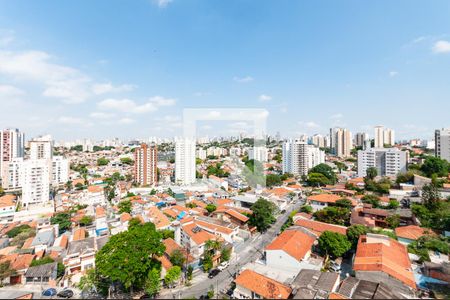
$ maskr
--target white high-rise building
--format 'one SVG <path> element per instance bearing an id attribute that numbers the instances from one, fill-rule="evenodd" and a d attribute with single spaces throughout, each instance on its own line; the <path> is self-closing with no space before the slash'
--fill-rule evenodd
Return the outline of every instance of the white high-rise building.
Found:
<path id="1" fill-rule="evenodd" d="M 362 149 L 366 149 L 367 143 L 368 145 L 369 138 L 368 134 L 364 132 L 359 132 L 361 133 L 356 133 L 355 138 L 355 146 L 360 147 L 362 147 Z"/>
<path id="2" fill-rule="evenodd" d="M 283 161 L 283 173 L 291 173 L 298 176 L 307 175 L 309 170 L 315 166 L 321 163 L 325 163 L 325 152 L 321 150 L 313 145 L 309 145 L 305 142 L 299 141 L 286 141 L 283 145 L 282 151 Z"/>
<path id="3" fill-rule="evenodd" d="M 268 158 L 268 154 L 267 149 L 266 147 L 258 146 L 254 146 L 249 152 L 249 159 L 257 160 L 258 161 L 263 162 L 267 162 Z"/>
<path id="4" fill-rule="evenodd" d="M 436 156 L 441 158 L 442 159 L 446 159 L 449 163 L 450 161 L 450 128 L 447 129 L 435 130 L 435 154 Z"/>
<path id="5" fill-rule="evenodd" d="M 7 129 L 0 132 L 0 174 L 2 174 L 2 169 L 5 164 L 15 158 L 19 158 L 24 156 L 24 150 L 25 138 L 24 134 L 17 129 Z"/>
<path id="6" fill-rule="evenodd" d="M 197 158 L 202 159 L 200 160 L 205 160 L 207 157 L 207 151 L 205 149 L 201 148 L 197 150 L 196 153 Z"/>
<path id="7" fill-rule="evenodd" d="M 384 145 L 391 145 L 391 146 L 395 145 L 395 131 L 393 130 L 380 125 L 381 126 L 375 126 L 374 131 L 375 129 L 374 146 L 376 148 L 384 148 Z"/>
<path id="8" fill-rule="evenodd" d="M 342 128 L 331 128 L 330 131 L 331 143 L 331 147 L 332 153 L 339 157 L 347 157 L 351 155 L 351 151 L 353 147 L 352 139 L 352 135 L 351 133 L 348 129 Z"/>
<path id="9" fill-rule="evenodd" d="M 51 160 L 53 156 L 53 143 L 52 139 L 50 135 L 45 135 L 47 136 L 41 136 L 30 141 L 30 159 L 32 160 L 49 159 Z"/>
<path id="10" fill-rule="evenodd" d="M 22 189 L 22 203 L 24 207 L 25 207 L 31 204 L 41 204 L 45 203 L 49 201 L 50 173 L 49 167 L 48 160 L 44 159 L 40 159 L 38 160 L 27 160 L 23 162 L 22 167 L 23 180 Z"/>
<path id="11" fill-rule="evenodd" d="M 194 183 L 196 178 L 196 161 L 195 157 L 196 151 L 196 144 L 194 140 L 186 139 L 178 139 L 175 143 L 175 180 L 176 184 L 184 185 L 188 185 Z"/>
<path id="12" fill-rule="evenodd" d="M 23 174 L 22 170 L 23 166 L 23 157 L 15 158 L 9 161 L 4 162 L 1 176 L 2 182 L 2 187 L 6 190 L 16 190 L 22 187 L 23 178 Z"/>
<path id="13" fill-rule="evenodd" d="M 68 160 L 61 156 L 54 156 L 52 160 L 51 175 L 51 181 L 52 185 L 62 185 L 66 183 L 69 179 L 69 171 L 70 165 L 69 160 Z"/>
<path id="14" fill-rule="evenodd" d="M 312 144 L 316 146 L 317 147 L 322 148 L 327 147 L 326 142 L 326 137 L 323 136 L 319 134 L 315 134 L 311 139 Z"/>
<path id="15" fill-rule="evenodd" d="M 377 169 L 379 176 L 386 176 L 395 177 L 398 173 L 402 172 L 406 172 L 407 168 L 407 155 L 405 151 L 402 151 L 396 148 L 374 148 L 366 150 L 358 150 L 358 177 L 364 177 L 368 174 L 366 172 L 368 168 L 373 167 Z"/>

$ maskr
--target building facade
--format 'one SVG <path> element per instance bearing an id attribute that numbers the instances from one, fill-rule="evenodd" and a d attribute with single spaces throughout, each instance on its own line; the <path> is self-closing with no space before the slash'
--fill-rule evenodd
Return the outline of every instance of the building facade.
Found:
<path id="1" fill-rule="evenodd" d="M 435 132 L 435 155 L 450 162 L 450 128 L 445 129 L 437 130 Z"/>
<path id="2" fill-rule="evenodd" d="M 0 132 L 0 174 L 2 174 L 3 166 L 7 165 L 7 163 L 15 158 L 20 158 L 24 156 L 24 142 L 25 137 L 23 133 L 22 133 L 17 129 L 7 129 Z"/>
<path id="3" fill-rule="evenodd" d="M 351 132 L 347 129 L 343 128 L 332 128 L 331 130 L 330 128 L 331 146 L 331 152 L 335 155 L 339 157 L 347 157 L 351 156 L 351 151 L 353 147 L 352 136 Z"/>
<path id="4" fill-rule="evenodd" d="M 196 145 L 194 140 L 184 139 L 180 139 L 175 142 L 175 180 L 176 184 L 183 185 L 188 185 L 194 183 L 196 178 L 196 161 L 195 157 L 196 149 Z"/>
<path id="5" fill-rule="evenodd" d="M 157 184 L 157 149 L 156 145 L 152 145 L 142 144 L 140 147 L 136 148 L 134 153 L 135 159 L 134 172 L 135 182 L 142 186 L 153 186 Z"/>
<path id="6" fill-rule="evenodd" d="M 407 168 L 407 155 L 405 151 L 401 151 L 396 148 L 373 148 L 371 149 L 358 151 L 358 177 L 364 177 L 368 174 L 366 172 L 368 168 L 373 167 L 377 169 L 379 176 L 386 176 L 395 177 L 398 173 L 402 172 L 406 172 Z"/>
<path id="7" fill-rule="evenodd" d="M 286 141 L 283 145 L 282 151 L 283 161 L 283 173 L 291 173 L 298 176 L 307 175 L 309 170 L 315 166 L 321 163 L 325 163 L 325 152 L 321 150 L 313 145 L 309 145 L 305 142 L 301 141 Z"/>
<path id="8" fill-rule="evenodd" d="M 395 131 L 393 130 L 380 125 L 381 126 L 375 126 L 374 131 L 375 129 L 374 143 L 374 147 L 377 148 L 384 148 L 385 145 L 389 145 L 391 146 L 395 145 Z"/>
<path id="9" fill-rule="evenodd" d="M 22 203 L 24 207 L 35 204 L 40 204 L 45 203 L 49 201 L 50 181 L 50 173 L 48 161 L 44 159 L 38 160 L 27 160 L 23 162 L 22 167 L 23 180 L 22 185 Z"/>

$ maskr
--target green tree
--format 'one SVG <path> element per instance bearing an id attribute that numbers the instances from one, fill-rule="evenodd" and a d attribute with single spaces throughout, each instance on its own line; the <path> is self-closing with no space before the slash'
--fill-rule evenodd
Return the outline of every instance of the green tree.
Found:
<path id="1" fill-rule="evenodd" d="M 369 180 L 374 180 L 378 174 L 378 172 L 376 168 L 374 167 L 369 167 L 366 171 L 366 176 L 365 178 Z"/>
<path id="2" fill-rule="evenodd" d="M 351 242 L 354 249 L 356 248 L 358 241 L 360 236 L 363 235 L 367 234 L 369 231 L 367 227 L 363 225 L 355 224 L 357 225 L 352 225 L 347 228 L 347 237 L 350 242 Z"/>
<path id="3" fill-rule="evenodd" d="M 65 185 L 66 190 L 70 191 L 71 190 L 73 189 L 73 182 L 70 180 L 68 180 Z"/>
<path id="4" fill-rule="evenodd" d="M 449 163 L 445 160 L 438 157 L 430 156 L 428 156 L 425 160 L 421 167 L 421 171 L 428 177 L 431 177 L 434 173 L 438 176 L 442 177 L 447 175 L 449 171 Z"/>
<path id="5" fill-rule="evenodd" d="M 190 264 L 187 268 L 187 278 L 189 281 L 192 280 L 193 274 L 193 268 Z"/>
<path id="6" fill-rule="evenodd" d="M 231 249 L 228 247 L 223 247 L 221 250 L 221 261 L 229 261 L 231 257 Z"/>
<path id="7" fill-rule="evenodd" d="M 398 214 L 395 214 L 388 216 L 385 220 L 388 226 L 392 229 L 393 229 L 397 228 L 400 224 L 400 216 Z"/>
<path id="8" fill-rule="evenodd" d="M 212 255 L 208 252 L 204 254 L 203 261 L 202 260 L 203 269 L 205 272 L 209 272 L 209 270 L 211 270 L 213 266 Z"/>
<path id="9" fill-rule="evenodd" d="M 320 173 L 309 173 L 307 178 L 307 182 L 309 186 L 324 186 L 332 183 L 331 182 L 325 175 L 324 175 Z"/>
<path id="10" fill-rule="evenodd" d="M 432 182 L 431 184 L 427 184 L 423 186 L 422 191 L 422 200 L 426 207 L 431 208 L 435 208 L 439 202 L 440 200 L 440 194 L 438 188 Z"/>
<path id="11" fill-rule="evenodd" d="M 329 255 L 334 258 L 341 257 L 351 249 L 351 243 L 346 236 L 341 234 L 329 231 L 324 231 L 321 235 L 318 242 L 319 248 L 327 255 Z"/>
<path id="12" fill-rule="evenodd" d="M 312 168 L 309 172 L 310 173 L 319 173 L 325 176 L 329 180 L 330 184 L 335 184 L 337 181 L 337 177 L 335 173 L 331 167 L 326 164 L 322 163 Z"/>
<path id="13" fill-rule="evenodd" d="M 130 200 L 123 200 L 125 201 L 121 201 L 118 205 L 119 213 L 131 213 L 132 209 L 132 205 Z"/>
<path id="14" fill-rule="evenodd" d="M 275 205 L 271 202 L 263 198 L 259 198 L 251 207 L 252 213 L 249 218 L 249 224 L 256 227 L 259 232 L 265 232 L 269 228 L 271 224 L 275 222 L 274 213 L 275 209 Z"/>
<path id="15" fill-rule="evenodd" d="M 167 286 L 170 286 L 174 284 L 180 278 L 181 274 L 181 268 L 178 266 L 173 266 L 168 270 L 164 279 L 164 281 Z"/>
<path id="16" fill-rule="evenodd" d="M 346 208 L 329 206 L 321 210 L 314 212 L 314 216 L 317 221 L 333 224 L 345 226 L 349 224 L 350 218 L 350 210 Z"/>
<path id="17" fill-rule="evenodd" d="M 80 220 L 79 222 L 80 226 L 88 226 L 92 224 L 93 222 L 93 218 L 90 216 L 83 216 Z"/>
<path id="18" fill-rule="evenodd" d="M 4 195 L 5 195 L 4 189 L 0 186 L 0 197 Z"/>
<path id="19" fill-rule="evenodd" d="M 161 287 L 160 280 L 160 275 L 161 277 L 160 270 L 157 268 L 153 268 L 148 274 L 144 286 L 145 291 L 148 295 L 152 297 L 156 296 L 159 292 Z"/>
<path id="20" fill-rule="evenodd" d="M 14 274 L 14 270 L 10 267 L 10 261 L 6 260 L 2 262 L 0 262 L 0 286 L 4 286 L 2 284 L 3 280 L 9 277 Z"/>
<path id="21" fill-rule="evenodd" d="M 59 232 L 62 233 L 69 229 L 71 226 L 70 214 L 66 213 L 59 213 L 54 216 L 50 218 L 51 225 L 52 224 L 59 224 Z"/>
<path id="22" fill-rule="evenodd" d="M 266 177 L 266 186 L 269 187 L 277 186 L 281 185 L 282 180 L 281 182 L 280 176 L 279 176 L 275 174 L 268 174 Z"/>
<path id="23" fill-rule="evenodd" d="M 155 268 L 160 268 L 160 263 L 154 258 L 163 255 L 165 247 L 161 240 L 161 235 L 156 229 L 155 225 L 151 222 L 131 227 L 127 231 L 111 236 L 109 240 L 96 255 L 95 266 L 100 275 L 114 282 L 120 282 L 126 289 L 141 288 L 143 287 L 150 271 Z"/>
<path id="24" fill-rule="evenodd" d="M 177 249 L 175 249 L 170 255 L 170 260 L 173 265 L 176 266 L 182 267 L 184 264 L 186 259 L 184 254 L 181 250 Z"/>
<path id="25" fill-rule="evenodd" d="M 340 199 L 335 202 L 335 204 L 337 207 L 341 207 L 349 209 L 351 209 L 352 205 L 352 204 L 351 200 L 344 198 L 342 199 Z"/>
<path id="26" fill-rule="evenodd" d="M 163 239 L 165 239 L 169 238 L 174 239 L 174 231 L 169 229 L 163 229 L 158 231 L 162 234 Z"/>
<path id="27" fill-rule="evenodd" d="M 99 158 L 97 161 L 97 165 L 100 166 L 105 166 L 109 164 L 109 160 L 103 157 L 104 158 Z"/>
<path id="28" fill-rule="evenodd" d="M 55 262 L 54 261 L 51 257 L 47 256 L 44 257 L 38 260 L 33 260 L 30 265 L 31 267 L 43 265 L 51 263 Z"/>
<path id="29" fill-rule="evenodd" d="M 397 209 L 399 206 L 400 205 L 398 201 L 396 200 L 389 200 L 388 208 L 391 209 Z"/>
<path id="30" fill-rule="evenodd" d="M 216 210 L 217 208 L 217 206 L 213 204 L 207 204 L 207 206 L 205 207 L 209 214 L 210 214 Z"/>
<path id="31" fill-rule="evenodd" d="M 367 203 L 372 205 L 373 208 L 376 208 L 380 207 L 380 198 L 378 196 L 374 195 L 366 195 L 361 198 L 361 199 L 363 203 Z"/>
<path id="32" fill-rule="evenodd" d="M 300 212 L 307 213 L 307 214 L 311 214 L 313 211 L 313 210 L 312 206 L 308 205 L 304 205 L 300 208 Z"/>
<path id="33" fill-rule="evenodd" d="M 124 157 L 120 159 L 122 164 L 130 165 L 134 165 L 134 160 L 128 157 Z"/>
<path id="34" fill-rule="evenodd" d="M 25 224 L 21 225 L 20 225 L 16 227 L 15 227 L 6 233 L 9 238 L 13 238 L 17 236 L 18 235 L 23 232 L 32 230 L 30 226 Z"/>

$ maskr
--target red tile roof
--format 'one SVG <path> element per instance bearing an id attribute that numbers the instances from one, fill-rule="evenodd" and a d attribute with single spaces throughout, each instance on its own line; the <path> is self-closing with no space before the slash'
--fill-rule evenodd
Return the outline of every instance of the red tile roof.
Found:
<path id="1" fill-rule="evenodd" d="M 415 279 L 412 271 L 411 264 L 406 247 L 397 241 L 393 239 L 384 236 L 370 235 L 376 237 L 360 236 L 354 261 L 353 269 L 356 271 L 378 271 L 386 273 L 394 278 L 415 289 L 416 287 Z"/>
<path id="2" fill-rule="evenodd" d="M 433 233 L 430 229 L 424 228 L 414 225 L 410 225 L 408 226 L 396 227 L 395 232 L 398 237 L 412 240 L 416 240 L 423 236 L 427 234 L 433 234 Z"/>
<path id="3" fill-rule="evenodd" d="M 331 224 L 326 223 L 317 221 L 304 219 L 301 218 L 296 221 L 295 220 L 295 225 L 301 226 L 310 230 L 319 235 L 325 231 L 330 231 L 346 235 L 347 228 L 348 227 Z"/>
<path id="4" fill-rule="evenodd" d="M 250 290 L 266 299 L 287 299 L 290 295 L 292 291 L 290 287 L 286 286 L 283 284 L 265 276 L 248 269 L 246 269 L 240 273 L 235 280 L 236 284 Z"/>
<path id="5" fill-rule="evenodd" d="M 300 262 L 304 258 L 306 254 L 310 251 L 315 239 L 309 235 L 301 231 L 297 230 L 287 230 L 282 233 L 265 248 L 265 250 L 282 250 Z"/>

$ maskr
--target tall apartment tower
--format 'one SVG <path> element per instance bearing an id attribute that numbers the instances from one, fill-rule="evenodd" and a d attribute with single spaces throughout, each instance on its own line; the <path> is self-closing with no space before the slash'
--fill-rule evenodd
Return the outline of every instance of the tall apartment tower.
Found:
<path id="1" fill-rule="evenodd" d="M 366 149 L 367 143 L 368 145 L 369 138 L 368 134 L 363 132 L 362 132 L 355 134 L 355 146 L 360 147 L 362 147 L 362 149 Z"/>
<path id="2" fill-rule="evenodd" d="M 32 139 L 30 142 L 30 159 L 32 160 L 47 159 L 51 160 L 53 157 L 53 143 L 52 138 L 49 134 L 45 136 L 41 136 L 37 138 Z"/>
<path id="3" fill-rule="evenodd" d="M 343 128 L 331 128 L 330 130 L 331 144 L 331 149 L 333 154 L 339 157 L 347 157 L 351 155 L 351 151 L 353 147 L 352 136 L 351 132 L 347 129 Z"/>
<path id="4" fill-rule="evenodd" d="M 325 163 L 325 152 L 321 150 L 313 145 L 309 145 L 305 142 L 301 141 L 287 141 L 283 143 L 282 153 L 283 159 L 283 173 L 291 173 L 298 176 L 307 175 L 309 170 L 315 166 L 321 163 Z"/>
<path id="5" fill-rule="evenodd" d="M 135 149 L 134 156 L 135 160 L 134 171 L 135 182 L 142 186 L 153 186 L 157 184 L 157 145 L 152 145 L 142 144 L 141 146 Z"/>
<path id="6" fill-rule="evenodd" d="M 196 178 L 196 161 L 195 157 L 196 149 L 196 145 L 195 140 L 187 139 L 178 139 L 175 143 L 175 180 L 176 184 L 183 185 L 188 185 L 194 183 Z"/>
<path id="7" fill-rule="evenodd" d="M 397 176 L 401 172 L 406 172 L 407 168 L 407 155 L 405 151 L 398 150 L 397 148 L 373 148 L 371 149 L 358 151 L 358 177 L 364 177 L 368 174 L 366 172 L 368 168 L 373 167 L 377 169 L 379 176 L 388 176 L 393 177 Z"/>
<path id="8" fill-rule="evenodd" d="M 391 146 L 395 145 L 395 131 L 393 130 L 380 125 L 381 126 L 375 126 L 374 131 L 375 129 L 374 143 L 374 147 L 377 148 L 384 148 L 384 145 L 391 145 Z"/>
<path id="9" fill-rule="evenodd" d="M 436 156 L 441 158 L 442 159 L 446 159 L 449 163 L 450 161 L 450 128 L 446 128 L 448 129 L 435 130 L 435 154 Z"/>
<path id="10" fill-rule="evenodd" d="M 22 168 L 23 183 L 22 186 L 22 203 L 24 207 L 31 205 L 36 205 L 48 202 L 50 198 L 49 199 L 50 183 L 50 175 L 51 177 L 50 166 L 47 159 L 39 159 L 37 160 L 27 160 L 23 161 Z"/>
<path id="11" fill-rule="evenodd" d="M 7 165 L 7 162 L 11 161 L 16 158 L 20 158 L 24 156 L 24 141 L 25 137 L 23 133 L 22 133 L 17 129 L 7 129 L 0 132 L 0 174 L 2 174 L 3 166 Z"/>

